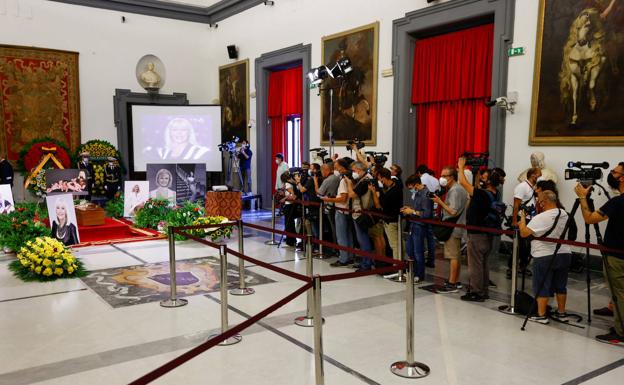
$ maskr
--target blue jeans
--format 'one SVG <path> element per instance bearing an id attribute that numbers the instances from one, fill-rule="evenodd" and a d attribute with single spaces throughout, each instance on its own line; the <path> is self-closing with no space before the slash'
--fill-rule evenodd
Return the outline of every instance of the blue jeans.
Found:
<path id="1" fill-rule="evenodd" d="M 435 258 L 436 242 L 435 237 L 433 232 L 433 228 L 431 224 L 424 224 L 426 233 L 425 234 L 427 246 L 428 254 L 427 262 L 428 261 L 431 263 L 435 263 Z"/>
<path id="2" fill-rule="evenodd" d="M 371 251 L 373 250 L 369 236 L 367 230 L 363 228 L 358 225 L 357 221 L 353 220 L 356 236 L 360 249 L 364 251 Z M 368 270 L 372 268 L 373 263 L 372 259 L 367 257 L 363 257 L 360 266 L 360 268 L 364 270 Z"/>
<path id="3" fill-rule="evenodd" d="M 336 233 L 337 243 L 342 246 L 353 247 L 353 243 L 352 234 L 350 229 L 349 222 L 351 219 L 350 215 L 346 215 L 341 212 L 336 211 L 335 215 Z M 345 264 L 351 262 L 353 259 L 353 254 L 343 250 L 340 250 L 339 262 Z"/>
<path id="4" fill-rule="evenodd" d="M 407 240 L 407 255 L 414 259 L 415 276 L 422 280 L 425 278 L 425 267 L 424 248 L 427 229 L 423 226 L 416 223 L 412 223 L 409 236 Z"/>

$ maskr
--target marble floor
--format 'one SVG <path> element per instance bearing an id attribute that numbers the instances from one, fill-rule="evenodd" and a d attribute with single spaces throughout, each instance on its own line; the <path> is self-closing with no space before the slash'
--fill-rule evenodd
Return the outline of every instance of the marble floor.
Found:
<path id="1" fill-rule="evenodd" d="M 323 284 L 323 315 L 326 321 L 323 329 L 326 384 L 530 384 L 621 384 L 624 373 L 624 348 L 598 343 L 593 337 L 608 330 L 609 319 L 595 317 L 590 327 L 586 322 L 587 305 L 585 275 L 571 275 L 569 287 L 569 310 L 583 316 L 580 324 L 530 324 L 521 332 L 522 317 L 501 314 L 496 308 L 509 301 L 509 281 L 505 278 L 506 256 L 501 256 L 492 266 L 492 279 L 496 284 L 489 301 L 479 304 L 462 302 L 459 294 L 434 294 L 425 290 L 415 290 L 415 358 L 431 367 L 431 374 L 426 378 L 411 380 L 395 376 L 388 370 L 391 363 L 405 358 L 405 308 L 404 285 L 373 276 Z M 163 308 L 156 302 L 113 308 L 79 279 L 42 283 L 24 283 L 14 278 L 7 268 L 12 256 L 0 256 L 0 384 L 12 385 L 33 384 L 126 384 L 204 342 L 220 325 L 219 292 L 190 296 L 188 305 L 180 308 Z M 225 347 L 214 347 L 157 380 L 154 384 L 289 384 L 314 384 L 313 331 L 293 324 L 293 319 L 305 312 L 304 294 L 244 331 L 242 343 Z M 84 262 L 88 271 L 167 261 L 167 242 L 160 240 L 79 249 L 75 252 Z M 255 295 L 242 297 L 228 296 L 230 324 L 237 324 L 276 302 L 301 286 L 301 282 L 252 264 L 248 269 L 276 282 L 257 286 Z M 264 245 L 269 235 L 246 228 L 245 254 L 293 271 L 305 273 L 304 254 L 290 249 Z M 178 260 L 218 255 L 216 250 L 185 240 L 176 246 Z M 592 308 L 607 305 L 608 295 L 600 275 L 593 273 L 591 284 Z M 440 282 L 446 275 L 447 263 L 439 258 L 434 269 L 427 269 L 427 283 Z M 329 267 L 331 261 L 314 259 L 314 271 L 320 275 L 351 271 Z M 257 212 L 247 217 L 253 221 L 268 225 L 270 219 L 265 213 Z M 465 267 L 460 281 L 467 282 L 467 271 Z M 234 249 L 238 246 L 235 236 L 229 242 Z M 237 263 L 237 259 L 230 256 L 229 263 Z"/>

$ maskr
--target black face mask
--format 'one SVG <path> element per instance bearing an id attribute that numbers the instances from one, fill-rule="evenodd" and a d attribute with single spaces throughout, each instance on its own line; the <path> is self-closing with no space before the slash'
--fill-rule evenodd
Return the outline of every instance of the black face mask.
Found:
<path id="1" fill-rule="evenodd" d="M 613 175 L 613 173 L 609 173 L 609 174 L 607 178 L 607 182 L 610 187 L 616 190 L 619 190 L 620 183 L 618 179 L 616 179 Z"/>

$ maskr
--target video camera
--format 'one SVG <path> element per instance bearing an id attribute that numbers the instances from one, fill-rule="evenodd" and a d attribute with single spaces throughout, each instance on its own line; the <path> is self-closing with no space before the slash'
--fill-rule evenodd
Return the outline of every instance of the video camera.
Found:
<path id="1" fill-rule="evenodd" d="M 375 164 L 381 166 L 383 166 L 387 160 L 388 160 L 387 155 L 389 155 L 389 152 L 382 152 L 368 151 L 364 154 L 370 155 L 373 159 Z"/>
<path id="2" fill-rule="evenodd" d="M 236 136 L 233 136 L 231 140 L 218 145 L 218 147 L 219 151 L 224 152 L 228 152 L 231 154 L 235 154 L 237 150 L 236 145 L 239 142 L 240 138 Z"/>
<path id="3" fill-rule="evenodd" d="M 482 152 L 484 153 L 476 152 L 465 152 L 460 156 L 466 159 L 465 165 L 475 168 L 487 167 L 489 158 L 489 152 Z"/>
<path id="4" fill-rule="evenodd" d="M 440 196 L 444 195 L 445 191 L 441 190 L 438 190 L 434 192 L 427 192 L 426 196 L 430 199 L 436 197 L 434 196 L 442 197 Z"/>
<path id="5" fill-rule="evenodd" d="M 303 173 L 303 169 L 300 167 L 290 167 L 288 171 L 291 176 L 300 175 L 304 174 Z"/>
<path id="6" fill-rule="evenodd" d="M 315 148 L 308 150 L 311 152 L 315 152 L 317 157 L 320 157 L 323 161 L 327 155 L 328 157 L 328 150 L 325 150 L 327 149 L 320 147 L 322 148 Z"/>
<path id="7" fill-rule="evenodd" d="M 357 149 L 361 149 L 365 147 L 365 143 L 357 138 L 358 137 L 356 137 L 351 140 L 347 141 L 346 149 L 349 151 L 353 150 L 352 149 L 352 145 L 355 144 Z"/>
<path id="8" fill-rule="evenodd" d="M 575 162 L 570 161 L 567 165 L 569 168 L 564 170 L 564 179 L 567 180 L 575 179 L 584 186 L 587 187 L 596 183 L 596 181 L 602 179 L 603 175 L 603 171 L 601 169 L 609 169 L 609 162 L 595 163 L 584 163 L 579 161 Z"/>

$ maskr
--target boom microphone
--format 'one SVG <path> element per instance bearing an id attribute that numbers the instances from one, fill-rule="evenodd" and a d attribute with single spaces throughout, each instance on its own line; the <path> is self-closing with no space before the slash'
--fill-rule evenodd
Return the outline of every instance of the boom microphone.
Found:
<path id="1" fill-rule="evenodd" d="M 584 163 L 580 161 L 574 162 L 570 161 L 567 165 L 568 168 L 581 168 L 586 167 L 599 168 L 608 169 L 609 167 L 609 163 L 605 161 L 606 162 L 598 163 Z"/>

